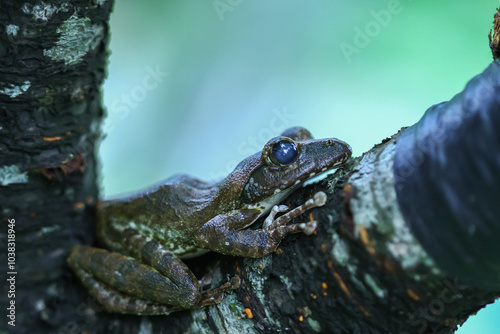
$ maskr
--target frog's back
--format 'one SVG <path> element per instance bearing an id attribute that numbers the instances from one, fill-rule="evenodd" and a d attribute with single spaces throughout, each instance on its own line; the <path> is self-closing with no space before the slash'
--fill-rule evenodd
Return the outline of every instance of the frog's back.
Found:
<path id="1" fill-rule="evenodd" d="M 210 218 L 209 206 L 216 193 L 216 188 L 214 183 L 205 182 L 183 174 L 179 174 L 162 182 L 150 188 L 138 195 L 124 197 L 100 202 L 98 208 L 99 213 L 98 230 L 99 237 L 107 246 L 117 251 L 126 253 L 116 234 L 116 230 L 135 229 L 140 234 L 147 236 L 160 243 L 170 250 L 177 254 L 193 251 L 192 235 Z"/>

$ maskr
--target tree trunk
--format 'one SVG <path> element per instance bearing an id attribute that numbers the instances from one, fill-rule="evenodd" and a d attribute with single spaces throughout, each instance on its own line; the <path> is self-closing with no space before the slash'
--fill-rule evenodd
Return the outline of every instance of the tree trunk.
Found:
<path id="1" fill-rule="evenodd" d="M 96 149 L 100 135 L 100 125 L 103 115 L 101 88 L 106 71 L 109 14 L 112 7 L 112 1 L 50 1 L 46 2 L 3 0 L 0 9 L 1 34 L 0 61 L 0 196 L 3 226 L 1 236 L 2 271 L 8 278 L 7 290 L 3 289 L 0 299 L 4 315 L 0 327 L 2 332 L 25 333 L 68 332 L 77 325 L 81 315 L 77 306 L 80 300 L 86 299 L 85 294 L 74 282 L 65 265 L 66 252 L 72 245 L 94 242 L 94 227 L 93 206 L 98 196 L 96 156 Z"/>
<path id="2" fill-rule="evenodd" d="M 285 203 L 296 207 L 320 189 L 329 194 L 326 205 L 300 217 L 302 221 L 314 218 L 320 224 L 312 236 L 299 235 L 286 237 L 277 253 L 260 259 L 238 258 L 211 253 L 186 262 L 206 288 L 218 286 L 236 273 L 242 278 L 242 287 L 228 294 L 220 304 L 202 309 L 151 317 L 109 314 L 91 299 L 64 264 L 68 249 L 74 244 L 94 244 L 94 217 L 92 208 L 98 196 L 95 147 L 100 135 L 100 124 L 103 114 L 100 89 L 105 73 L 106 49 L 111 1 L 74 1 L 70 4 L 55 2 L 18 5 L 16 1 L 9 0 L 2 3 L 0 19 L 4 27 L 0 61 L 0 133 L 0 198 L 4 228 L 2 232 L 2 254 L 8 249 L 7 270 L 8 294 L 2 293 L 1 300 L 8 319 L 0 328 L 15 333 L 275 333 L 451 333 L 470 316 L 500 295 L 500 289 L 495 274 L 500 262 L 479 264 L 470 276 L 463 266 L 447 266 L 440 255 L 449 259 L 449 246 L 435 247 L 416 225 L 421 216 L 407 208 L 413 191 L 405 190 L 420 173 L 410 173 L 401 188 L 401 159 L 411 148 L 411 133 L 418 132 L 426 121 L 439 125 L 440 120 L 428 118 L 431 111 L 416 125 L 389 138 L 323 181 L 298 190 Z M 473 115 L 495 119 L 500 110 L 500 64 L 497 60 L 457 98 L 441 106 L 443 113 L 477 103 Z M 423 221 L 425 226 L 444 225 L 437 233 L 444 238 L 450 229 L 454 238 L 450 244 L 459 248 L 468 242 L 459 224 L 452 220 Z M 485 138 L 495 143 L 493 152 L 477 151 L 473 161 L 489 163 L 500 155 L 497 137 Z M 486 219 L 475 227 L 480 231 L 497 229 L 499 225 Z M 492 134 L 476 126 L 468 141 Z M 481 186 L 499 188 L 500 182 L 497 175 Z M 464 126 L 449 130 L 463 131 L 468 123 L 468 117 L 461 117 Z M 472 260 L 480 260 L 483 253 L 470 251 Z M 411 165 L 418 171 L 427 165 L 423 163 Z M 468 258 L 467 248 L 462 250 L 459 257 Z M 441 182 L 433 175 L 429 182 Z M 498 202 L 498 195 L 487 203 Z M 477 98 L 476 89 L 484 93 Z"/>

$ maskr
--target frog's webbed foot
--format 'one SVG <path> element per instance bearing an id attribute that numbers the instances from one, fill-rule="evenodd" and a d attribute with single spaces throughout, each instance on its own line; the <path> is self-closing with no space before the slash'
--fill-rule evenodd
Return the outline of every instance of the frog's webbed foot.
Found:
<path id="1" fill-rule="evenodd" d="M 210 305 L 219 303 L 223 300 L 224 296 L 224 292 L 236 289 L 240 287 L 241 283 L 241 278 L 235 274 L 230 281 L 218 287 L 212 289 L 203 293 L 202 294 L 199 302 L 196 306 L 196 308 L 201 308 Z"/>
<path id="2" fill-rule="evenodd" d="M 319 191 L 310 199 L 303 204 L 297 207 L 283 215 L 275 219 L 276 214 L 279 212 L 284 212 L 288 211 L 288 207 L 284 205 L 277 205 L 273 207 L 269 215 L 264 222 L 263 228 L 267 230 L 276 229 L 283 235 L 299 232 L 303 232 L 304 234 L 309 235 L 313 233 L 317 226 L 317 221 L 311 221 L 307 223 L 302 223 L 290 225 L 285 225 L 296 217 L 313 208 L 322 206 L 326 203 L 327 197 L 325 193 L 321 191 Z"/>

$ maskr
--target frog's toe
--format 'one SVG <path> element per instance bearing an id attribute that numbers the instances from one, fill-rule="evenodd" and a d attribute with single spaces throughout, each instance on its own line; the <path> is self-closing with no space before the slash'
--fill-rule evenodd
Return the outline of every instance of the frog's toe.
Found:
<path id="1" fill-rule="evenodd" d="M 313 234 L 317 227 L 317 221 L 314 220 L 307 223 L 303 223 L 299 224 L 299 225 L 301 229 L 304 234 L 309 235 Z"/>
<path id="2" fill-rule="evenodd" d="M 327 199 L 327 195 L 322 191 L 320 191 L 315 194 L 314 194 L 313 198 L 315 206 L 322 206 L 325 204 L 326 204 Z"/>
<path id="3" fill-rule="evenodd" d="M 278 213 L 281 213 L 289 211 L 289 207 L 285 205 L 275 205 L 271 210 L 268 217 L 265 220 L 263 224 L 264 229 L 265 228 L 268 228 L 275 224 L 276 219 L 275 218 Z"/>

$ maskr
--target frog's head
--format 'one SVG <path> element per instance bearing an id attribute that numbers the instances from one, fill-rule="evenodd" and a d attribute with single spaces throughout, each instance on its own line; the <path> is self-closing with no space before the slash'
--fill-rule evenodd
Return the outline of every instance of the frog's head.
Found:
<path id="1" fill-rule="evenodd" d="M 273 197 L 280 198 L 285 197 L 288 193 L 307 180 L 328 170 L 340 167 L 351 157 L 351 147 L 346 143 L 334 138 L 314 140 L 306 129 L 298 127 L 286 130 L 283 134 L 268 141 L 259 155 L 253 156 L 255 163 L 241 192 L 240 200 L 247 204 L 265 201 Z"/>

